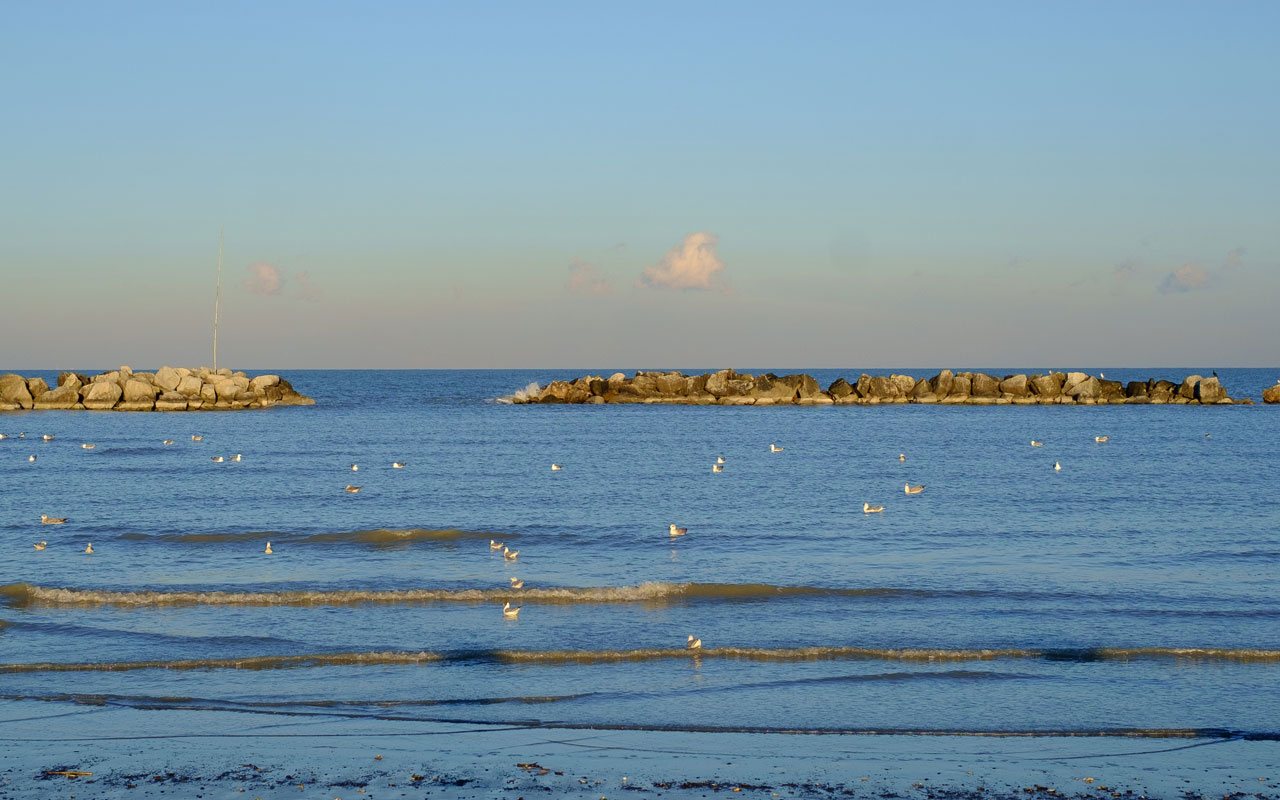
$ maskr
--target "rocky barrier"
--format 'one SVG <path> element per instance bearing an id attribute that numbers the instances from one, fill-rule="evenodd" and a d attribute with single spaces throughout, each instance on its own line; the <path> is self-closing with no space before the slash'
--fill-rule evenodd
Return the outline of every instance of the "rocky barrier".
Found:
<path id="1" fill-rule="evenodd" d="M 202 367 L 196 369 L 163 367 L 155 372 L 135 372 L 127 365 L 90 377 L 79 373 L 63 372 L 59 374 L 57 386 L 51 388 L 43 378 L 26 378 L 13 373 L 0 375 L 0 411 L 26 409 L 77 409 L 131 411 L 182 411 L 266 408 L 278 405 L 313 405 L 315 401 L 296 392 L 289 382 L 276 375 L 261 375 L 250 379 L 244 372 Z"/>
<path id="2" fill-rule="evenodd" d="M 537 403 L 599 404 L 608 403 L 656 403 L 710 405 L 867 405 L 892 404 L 1038 405 L 1169 404 L 1205 405 L 1252 404 L 1251 400 L 1232 401 L 1216 377 L 1188 376 L 1179 383 L 1163 380 L 1123 383 L 1079 372 L 997 376 L 980 373 L 943 371 L 927 379 L 905 375 L 871 376 L 864 373 L 853 384 L 841 377 L 824 390 L 813 377 L 803 374 L 780 376 L 770 373 L 755 375 L 726 370 L 688 377 L 679 372 L 638 372 L 630 378 L 618 372 L 609 377 L 586 376 L 570 381 L 554 381 L 545 387 L 534 384 L 501 401 L 518 404 Z"/>

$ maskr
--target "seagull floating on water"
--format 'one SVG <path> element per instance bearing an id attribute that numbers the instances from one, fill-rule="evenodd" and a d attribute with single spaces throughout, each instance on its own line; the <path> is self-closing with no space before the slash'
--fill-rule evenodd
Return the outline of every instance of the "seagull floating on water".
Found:
<path id="1" fill-rule="evenodd" d="M 397 462 L 392 462 L 392 467 L 396 469 L 402 469 L 407 465 L 403 462 Z"/>
<path id="2" fill-rule="evenodd" d="M 214 456 L 210 459 L 216 463 L 220 463 L 224 462 L 224 457 L 220 456 Z"/>
<path id="3" fill-rule="evenodd" d="M 905 454 L 900 454 L 899 457 L 899 461 L 901 462 L 905 462 L 906 458 L 905 459 Z"/>
<path id="4" fill-rule="evenodd" d="M 1055 461 L 1054 467 L 1053 467 L 1055 471 L 1060 471 L 1061 467 L 1059 462 Z"/>
<path id="5" fill-rule="evenodd" d="M 175 440 L 169 439 L 167 440 L 163 440 L 162 444 L 166 446 L 167 446 L 171 445 L 175 443 Z"/>
<path id="6" fill-rule="evenodd" d="M 491 539 L 489 545 L 491 551 L 503 549 L 505 543 L 494 541 L 496 540 Z"/>
<path id="7" fill-rule="evenodd" d="M 877 513 L 885 511 L 885 506 L 880 505 L 874 506 L 864 501 L 864 513 Z"/>
<path id="8" fill-rule="evenodd" d="M 1109 436 L 1095 436 L 1095 442 L 1100 443 L 1104 443 L 1109 440 Z"/>
<path id="9" fill-rule="evenodd" d="M 38 458 L 34 455 L 30 455 L 28 459 L 29 462 L 35 462 Z"/>
<path id="10" fill-rule="evenodd" d="M 41 520 L 42 524 L 59 525 L 64 524 L 69 520 L 66 518 L 58 518 L 50 517 L 44 514 L 41 514 Z"/>
<path id="11" fill-rule="evenodd" d="M 192 435 L 191 438 L 192 441 L 202 441 L 204 437 L 202 436 L 204 435 Z"/>
<path id="12" fill-rule="evenodd" d="M 913 486 L 908 483 L 904 485 L 904 492 L 909 495 L 921 493 L 925 487 L 924 485 L 917 485 Z"/>
<path id="13" fill-rule="evenodd" d="M 43 541 L 34 543 L 34 550 L 41 551 L 45 550 L 47 546 L 47 542 Z"/>
<path id="14" fill-rule="evenodd" d="M 681 528 L 677 527 L 673 522 L 669 527 L 669 532 L 671 537 L 684 536 L 687 532 L 687 528 Z"/>
<path id="15" fill-rule="evenodd" d="M 687 637 L 686 649 L 701 649 L 702 645 L 702 640 L 699 638 L 695 638 L 692 634 Z"/>
<path id="16" fill-rule="evenodd" d="M 86 450 L 91 450 L 95 448 L 97 444 L 91 443 L 84 443 L 80 446 Z"/>
<path id="17" fill-rule="evenodd" d="M 273 550 L 271 546 L 271 541 L 267 541 L 264 554 L 273 554 Z"/>
<path id="18" fill-rule="evenodd" d="M 503 556 L 505 560 L 516 560 L 520 552 L 519 550 L 511 550 L 504 546 L 503 549 Z"/>
<path id="19" fill-rule="evenodd" d="M 1030 446 L 1035 447 L 1039 447 L 1043 446 L 1043 442 L 1032 439 L 1030 442 Z"/>
<path id="20" fill-rule="evenodd" d="M 512 608 L 509 602 L 505 602 L 503 608 L 503 616 L 507 619 L 517 619 L 519 613 L 522 607 L 518 607 Z"/>
<path id="21" fill-rule="evenodd" d="M 0 440 L 2 440 L 7 438 L 9 437 L 5 434 L 0 433 Z"/>
<path id="22" fill-rule="evenodd" d="M 524 581 L 520 580 L 515 577 L 509 578 L 511 589 L 521 589 L 524 585 Z"/>
<path id="23" fill-rule="evenodd" d="M 786 448 L 776 446 L 775 444 L 770 444 L 770 452 L 775 453 L 782 452 Z"/>
<path id="24" fill-rule="evenodd" d="M 42 436 L 42 438 L 45 442 L 50 441 L 54 439 L 54 435 L 46 434 Z"/>
<path id="25" fill-rule="evenodd" d="M 358 471 L 358 464 L 353 464 L 349 467 L 351 471 Z"/>
<path id="26" fill-rule="evenodd" d="M 722 473 L 724 469 L 724 465 L 718 463 L 713 465 L 712 469 L 714 473 Z"/>
<path id="27" fill-rule="evenodd" d="M 231 461 L 238 462 L 242 461 L 242 454 L 238 453 L 230 458 Z"/>
<path id="28" fill-rule="evenodd" d="M 85 554 L 90 554 L 94 553 L 91 543 L 88 543 L 84 551 Z"/>
<path id="29" fill-rule="evenodd" d="M 722 464 L 726 463 L 724 457 L 717 457 L 716 462 L 718 464 Z"/>
<path id="30" fill-rule="evenodd" d="M 562 470 L 562 466 L 558 464 L 552 462 L 551 466 L 551 470 L 554 471 L 558 471 Z"/>
<path id="31" fill-rule="evenodd" d="M 358 493 L 362 487 L 350 485 L 346 485 L 345 490 L 348 493 Z"/>

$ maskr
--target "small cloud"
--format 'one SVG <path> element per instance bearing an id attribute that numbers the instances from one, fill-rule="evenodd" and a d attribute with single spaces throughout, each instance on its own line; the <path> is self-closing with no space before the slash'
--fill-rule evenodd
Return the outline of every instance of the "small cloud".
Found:
<path id="1" fill-rule="evenodd" d="M 598 296 L 608 294 L 611 289 L 611 281 L 601 275 L 594 265 L 576 258 L 568 265 L 570 276 L 567 285 L 568 292 L 583 293 Z"/>
<path id="2" fill-rule="evenodd" d="M 725 266 L 716 253 L 717 236 L 705 231 L 688 234 L 682 243 L 669 250 L 659 263 L 645 268 L 636 286 L 651 288 L 688 289 L 717 289 L 727 291 L 720 279 Z"/>
<path id="3" fill-rule="evenodd" d="M 253 294 L 266 295 L 275 295 L 279 293 L 285 282 L 285 278 L 276 266 L 263 262 L 254 262 L 247 266 L 251 276 L 243 281 L 242 285 L 245 290 Z"/>
<path id="4" fill-rule="evenodd" d="M 1182 293 L 1205 288 L 1209 283 L 1209 273 L 1199 264 L 1189 263 L 1182 266 L 1165 276 L 1159 287 L 1160 292 L 1166 294 L 1177 292 Z"/>
<path id="5" fill-rule="evenodd" d="M 1228 252 L 1223 264 L 1223 268 L 1227 270 L 1233 270 L 1239 268 L 1243 263 L 1243 256 L 1247 254 L 1247 250 L 1242 247 L 1238 247 Z"/>
<path id="6" fill-rule="evenodd" d="M 322 291 L 312 283 L 307 271 L 298 272 L 294 276 L 299 288 L 298 297 L 304 301 L 313 302 L 319 301 L 323 295 Z"/>

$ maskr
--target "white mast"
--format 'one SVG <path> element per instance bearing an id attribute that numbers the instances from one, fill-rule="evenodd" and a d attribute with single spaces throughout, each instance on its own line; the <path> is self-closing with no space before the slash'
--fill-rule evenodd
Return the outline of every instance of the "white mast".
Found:
<path id="1" fill-rule="evenodd" d="M 220 227 L 215 302 L 215 309 L 213 325 L 213 367 L 215 374 L 217 370 L 217 338 L 219 317 L 221 274 L 223 255 L 223 248 L 224 230 Z"/>

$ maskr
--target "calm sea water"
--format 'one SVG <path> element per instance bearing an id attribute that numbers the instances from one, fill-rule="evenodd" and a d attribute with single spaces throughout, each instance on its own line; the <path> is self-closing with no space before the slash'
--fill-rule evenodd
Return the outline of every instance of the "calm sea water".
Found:
<path id="1" fill-rule="evenodd" d="M 665 728 L 1022 731 L 1221 728 L 1263 735 L 1280 731 L 1280 409 L 1261 406 L 742 408 L 655 406 L 511 406 L 493 402 L 528 383 L 585 374 L 570 371 L 287 372 L 316 407 L 201 414 L 6 413 L 0 422 L 0 608 L 0 699 L 110 702 L 156 708 L 324 709 L 356 716 Z M 1280 370 L 1219 370 L 1232 396 L 1258 398 Z M 1197 370 L 1106 370 L 1120 380 L 1180 377 Z M 489 549 L 490 538 L 521 551 L 514 563 Z M 860 370 L 810 371 L 824 384 Z M 41 526 L 40 514 L 71 518 L 64 526 Z M 523 607 L 518 620 L 502 618 L 506 600 Z M 700 656 L 684 650 L 690 633 L 704 642 Z M 882 514 L 863 514 L 863 501 L 887 506 Z M 904 494 L 906 482 L 927 486 L 917 497 Z M 689 528 L 685 537 L 669 537 L 670 523 Z"/>

